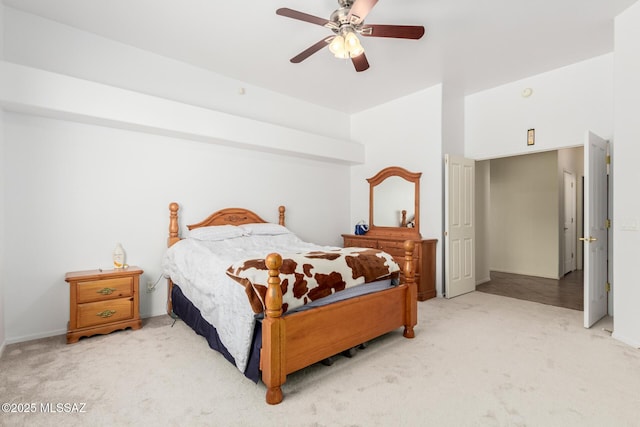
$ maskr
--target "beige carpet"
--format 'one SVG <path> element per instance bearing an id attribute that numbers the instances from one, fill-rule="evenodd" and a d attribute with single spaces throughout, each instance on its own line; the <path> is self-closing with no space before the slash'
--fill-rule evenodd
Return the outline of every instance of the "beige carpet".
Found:
<path id="1" fill-rule="evenodd" d="M 290 376 L 284 387 L 285 401 L 275 407 L 264 403 L 264 385 L 251 383 L 179 320 L 172 328 L 170 319 L 165 316 L 145 320 L 143 329 L 87 338 L 67 346 L 63 336 L 7 346 L 0 362 L 0 401 L 18 404 L 35 403 L 36 413 L 0 413 L 0 425 L 104 426 L 526 426 L 640 426 L 640 351 L 613 340 L 605 329 L 612 329 L 611 319 L 606 319 L 588 331 L 582 327 L 582 312 L 477 292 L 449 300 L 435 299 L 419 303 L 419 326 L 415 340 L 403 339 L 399 330 L 371 343 L 352 358 L 339 357 L 331 367 L 318 364 Z M 82 413 L 41 413 L 48 403 L 50 408 L 76 410 L 83 409 Z"/>

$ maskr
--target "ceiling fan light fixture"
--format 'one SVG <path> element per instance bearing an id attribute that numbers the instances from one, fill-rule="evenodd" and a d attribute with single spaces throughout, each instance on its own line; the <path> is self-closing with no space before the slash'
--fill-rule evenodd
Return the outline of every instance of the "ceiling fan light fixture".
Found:
<path id="1" fill-rule="evenodd" d="M 361 44 L 356 34 L 351 30 L 343 31 L 344 36 L 340 34 L 336 35 L 329 45 L 329 49 L 336 58 L 343 59 L 347 59 L 356 57 L 364 53 L 364 49 Z"/>
<path id="2" fill-rule="evenodd" d="M 349 57 L 353 58 L 358 56 L 364 53 L 364 49 L 355 33 L 350 31 L 345 37 L 345 49 L 349 52 Z"/>
<path id="3" fill-rule="evenodd" d="M 330 43 L 329 46 L 329 50 L 333 53 L 335 57 L 339 58 L 343 58 L 346 53 L 345 42 L 344 38 L 340 35 L 336 35 Z"/>

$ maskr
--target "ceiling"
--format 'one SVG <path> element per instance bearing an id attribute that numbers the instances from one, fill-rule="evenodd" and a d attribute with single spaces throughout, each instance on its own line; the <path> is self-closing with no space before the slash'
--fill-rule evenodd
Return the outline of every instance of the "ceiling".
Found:
<path id="1" fill-rule="evenodd" d="M 367 17 L 365 23 L 380 24 L 425 25 L 426 35 L 420 40 L 361 38 L 371 68 L 358 74 L 350 62 L 333 58 L 326 48 L 298 64 L 289 63 L 290 58 L 332 33 L 324 27 L 276 15 L 276 8 L 286 7 L 327 19 L 338 6 L 337 0 L 258 0 L 254 1 L 220 0 L 2 0 L 5 5 L 47 18 L 133 46 L 186 62 L 243 82 L 347 113 L 355 113 L 442 82 L 457 93 L 469 94 L 613 51 L 613 18 L 637 0 L 380 0 Z"/>

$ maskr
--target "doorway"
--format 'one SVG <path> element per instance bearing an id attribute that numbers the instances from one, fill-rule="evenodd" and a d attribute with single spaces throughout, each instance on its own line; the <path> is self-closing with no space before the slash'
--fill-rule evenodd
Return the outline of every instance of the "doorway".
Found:
<path id="1" fill-rule="evenodd" d="M 566 149 L 488 160 L 477 162 L 476 188 L 477 227 L 485 230 L 484 243 L 480 242 L 481 230 L 477 241 L 485 247 L 476 249 L 477 254 L 484 252 L 489 254 L 477 264 L 478 290 L 523 299 L 580 310 L 583 306 L 582 252 L 584 245 L 578 243 L 577 237 L 582 235 L 583 205 L 582 177 L 584 165 L 584 150 L 582 146 Z"/>

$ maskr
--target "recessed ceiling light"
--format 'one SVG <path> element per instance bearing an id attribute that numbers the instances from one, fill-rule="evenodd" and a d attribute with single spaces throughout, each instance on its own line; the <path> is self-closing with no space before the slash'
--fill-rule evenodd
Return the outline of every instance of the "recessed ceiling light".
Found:
<path id="1" fill-rule="evenodd" d="M 521 95 L 526 98 L 531 96 L 533 92 L 533 89 L 531 88 L 525 88 L 524 90 L 523 88 Z"/>

